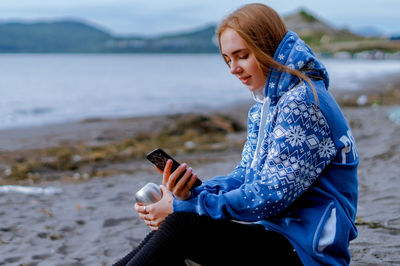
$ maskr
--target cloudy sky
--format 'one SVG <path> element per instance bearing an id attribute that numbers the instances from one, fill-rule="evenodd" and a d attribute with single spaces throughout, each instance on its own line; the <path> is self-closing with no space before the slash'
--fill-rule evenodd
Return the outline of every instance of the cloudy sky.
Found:
<path id="1" fill-rule="evenodd" d="M 183 31 L 189 29 L 198 28 L 211 23 L 217 23 L 221 18 L 241 5 L 255 1 L 234 0 L 102 0 L 0 0 L 0 22 L 13 21 L 49 20 L 64 18 L 80 19 L 101 27 L 117 35 L 128 35 L 133 34 L 152 35 Z M 259 1 L 272 7 L 284 16 L 303 6 L 314 14 L 335 26 L 353 29 L 372 27 L 386 34 L 400 34 L 400 20 L 398 16 L 400 9 L 400 0 L 340 0 L 332 1 L 310 0 L 270 0 L 268 1 Z"/>

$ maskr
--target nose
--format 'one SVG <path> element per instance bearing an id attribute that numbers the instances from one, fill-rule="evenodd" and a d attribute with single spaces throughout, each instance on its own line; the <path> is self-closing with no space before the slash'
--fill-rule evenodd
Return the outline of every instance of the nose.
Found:
<path id="1" fill-rule="evenodd" d="M 232 61 L 230 68 L 230 70 L 231 74 L 236 75 L 236 74 L 240 74 L 243 70 L 239 65 L 233 62 Z"/>

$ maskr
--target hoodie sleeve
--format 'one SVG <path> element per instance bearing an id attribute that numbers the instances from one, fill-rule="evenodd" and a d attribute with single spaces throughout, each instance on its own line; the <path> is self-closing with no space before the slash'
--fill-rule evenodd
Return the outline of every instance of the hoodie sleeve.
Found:
<path id="1" fill-rule="evenodd" d="M 281 98 L 276 107 L 271 119 L 271 129 L 263 141 L 263 147 L 260 152 L 261 164 L 254 170 L 254 177 L 251 182 L 246 182 L 237 188 L 224 193 L 214 194 L 202 191 L 195 197 L 187 201 L 174 200 L 174 211 L 188 211 L 210 216 L 216 219 L 234 219 L 244 221 L 257 221 L 277 214 L 283 210 L 311 186 L 337 152 L 332 139 L 327 121 L 320 109 L 312 103 L 308 103 L 294 91 Z"/>
<path id="2" fill-rule="evenodd" d="M 244 179 L 246 170 L 246 166 L 248 162 L 249 157 L 248 155 L 251 148 L 250 140 L 247 137 L 242 153 L 242 158 L 240 162 L 234 170 L 229 175 L 225 176 L 216 176 L 210 179 L 205 181 L 197 188 L 193 189 L 192 193 L 191 198 L 195 197 L 203 191 L 207 191 L 209 193 L 215 194 L 224 193 L 231 190 L 235 189 L 239 187 L 244 183 Z"/>
<path id="3" fill-rule="evenodd" d="M 216 176 L 207 181 L 203 181 L 202 185 L 193 189 L 192 193 L 191 198 L 195 197 L 201 193 L 201 192 L 206 191 L 209 193 L 215 194 L 224 193 L 231 190 L 236 188 L 243 184 L 245 170 L 239 164 L 233 172 L 226 176 Z"/>

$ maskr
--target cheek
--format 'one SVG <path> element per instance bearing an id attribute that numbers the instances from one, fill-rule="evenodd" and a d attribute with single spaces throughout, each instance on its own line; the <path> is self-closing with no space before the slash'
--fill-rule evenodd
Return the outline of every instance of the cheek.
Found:
<path id="1" fill-rule="evenodd" d="M 253 76 L 255 76 L 258 81 L 261 82 L 265 83 L 266 79 L 266 76 L 262 70 L 256 65 L 257 66 L 254 66 L 252 70 L 253 74 Z"/>
<path id="2" fill-rule="evenodd" d="M 252 75 L 262 76 L 264 75 L 262 71 L 259 67 L 256 61 L 254 60 L 252 60 L 249 64 L 248 66 L 250 71 L 252 72 Z"/>

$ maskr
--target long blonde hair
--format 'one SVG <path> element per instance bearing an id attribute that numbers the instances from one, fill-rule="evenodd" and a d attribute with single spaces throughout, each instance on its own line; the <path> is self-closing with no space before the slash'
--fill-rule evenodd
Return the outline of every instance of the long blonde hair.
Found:
<path id="1" fill-rule="evenodd" d="M 295 69 L 291 69 L 277 62 L 273 58 L 275 53 L 280 43 L 288 31 L 284 21 L 278 13 L 270 7 L 263 4 L 256 3 L 246 5 L 238 9 L 226 17 L 219 25 L 217 29 L 217 34 L 219 43 L 219 47 L 221 54 L 221 34 L 228 28 L 234 29 L 247 44 L 250 51 L 255 55 L 258 64 L 262 71 L 267 75 L 270 70 L 282 72 L 287 72 L 298 77 L 302 81 L 304 80 L 311 85 L 316 101 L 318 101 L 318 97 L 310 78 Z"/>

